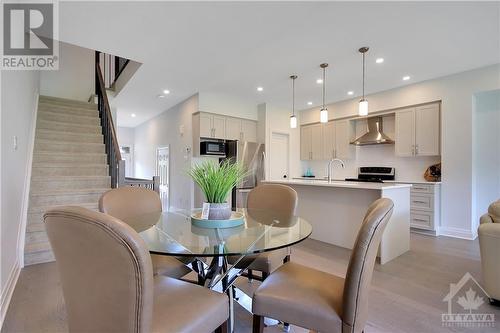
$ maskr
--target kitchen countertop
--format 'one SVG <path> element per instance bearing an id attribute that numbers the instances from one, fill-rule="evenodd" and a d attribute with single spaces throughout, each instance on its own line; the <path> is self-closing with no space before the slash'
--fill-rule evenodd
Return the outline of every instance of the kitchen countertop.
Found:
<path id="1" fill-rule="evenodd" d="M 327 181 L 319 179 L 293 179 L 291 180 L 263 181 L 261 183 L 273 183 L 289 185 L 296 185 L 313 186 L 324 187 L 345 188 L 358 189 L 379 190 L 401 188 L 411 187 L 411 184 L 393 183 L 381 183 L 363 182 L 359 182 L 339 180 L 334 180 L 330 183 Z"/>
<path id="2" fill-rule="evenodd" d="M 437 185 L 441 184 L 441 181 L 437 182 L 431 182 L 423 180 L 415 181 L 410 181 L 390 180 L 384 180 L 384 183 L 389 183 L 394 184 L 392 183 L 403 184 L 424 184 Z M 308 180 L 325 181 L 327 180 L 325 176 L 324 178 L 318 177 L 294 177 L 293 180 Z M 334 181 L 346 181 L 343 179 L 334 179 Z M 351 177 L 354 178 L 356 177 Z"/>

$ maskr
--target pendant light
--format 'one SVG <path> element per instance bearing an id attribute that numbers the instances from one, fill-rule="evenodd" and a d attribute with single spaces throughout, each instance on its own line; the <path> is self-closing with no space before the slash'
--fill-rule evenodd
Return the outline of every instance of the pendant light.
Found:
<path id="1" fill-rule="evenodd" d="M 359 51 L 362 55 L 362 98 L 359 102 L 359 106 L 358 111 L 359 116 L 367 116 L 368 114 L 368 102 L 365 98 L 365 54 L 369 49 L 369 47 L 363 47 L 359 49 Z"/>
<path id="2" fill-rule="evenodd" d="M 328 121 L 328 111 L 326 106 L 325 104 L 326 76 L 326 69 L 328 66 L 327 62 L 320 65 L 320 68 L 324 69 L 323 70 L 323 82 L 322 84 L 323 88 L 322 107 L 320 111 L 320 122 L 323 123 L 327 123 Z"/>
<path id="3" fill-rule="evenodd" d="M 297 118 L 295 115 L 295 79 L 299 78 L 298 77 L 297 75 L 292 75 L 291 74 L 290 79 L 292 79 L 292 114 L 290 117 L 290 128 L 294 129 L 295 128 L 297 127 Z"/>

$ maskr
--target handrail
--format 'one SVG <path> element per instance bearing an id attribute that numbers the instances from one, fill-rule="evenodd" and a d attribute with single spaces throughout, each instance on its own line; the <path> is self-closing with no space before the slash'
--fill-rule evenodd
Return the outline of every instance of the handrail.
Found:
<path id="1" fill-rule="evenodd" d="M 99 61 L 99 52 L 96 50 L 95 76 L 96 92 L 98 99 L 98 110 L 101 121 L 102 133 L 104 137 L 104 141 L 109 169 L 109 174 L 111 177 L 111 187 L 115 188 L 120 186 L 120 179 L 124 172 L 124 164 L 122 160 L 111 112 Z"/>

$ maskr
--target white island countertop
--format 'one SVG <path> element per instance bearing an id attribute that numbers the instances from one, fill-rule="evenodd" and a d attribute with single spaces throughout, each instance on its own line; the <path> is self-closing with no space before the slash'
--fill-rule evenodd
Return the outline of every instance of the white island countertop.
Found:
<path id="1" fill-rule="evenodd" d="M 384 183 L 362 182 L 349 181 L 337 180 L 333 180 L 330 182 L 324 180 L 316 179 L 292 179 L 290 180 L 276 180 L 262 181 L 262 183 L 270 183 L 290 185 L 318 186 L 323 187 L 345 188 L 358 189 L 377 190 L 381 190 L 401 188 L 407 188 L 412 186 L 411 184 L 393 183 Z"/>

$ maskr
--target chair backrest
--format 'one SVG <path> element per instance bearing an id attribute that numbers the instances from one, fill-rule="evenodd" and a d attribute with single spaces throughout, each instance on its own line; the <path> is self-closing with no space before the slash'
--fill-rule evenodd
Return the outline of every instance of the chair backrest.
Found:
<path id="1" fill-rule="evenodd" d="M 370 205 L 367 211 L 357 237 L 349 263 L 345 283 L 343 297 L 343 309 L 342 313 L 343 327 L 343 332 L 362 332 L 366 323 L 367 318 L 368 296 L 375 263 L 383 232 L 392 214 L 394 205 L 391 199 L 382 198 L 377 200 Z"/>
<path id="2" fill-rule="evenodd" d="M 247 200 L 247 209 L 269 209 L 283 214 L 294 215 L 296 210 L 298 199 L 297 192 L 292 188 L 288 186 L 279 184 L 263 184 L 256 187 L 249 192 Z"/>
<path id="3" fill-rule="evenodd" d="M 104 193 L 99 200 L 99 211 L 120 219 L 124 219 L 128 217 L 150 213 L 162 212 L 162 205 L 159 195 L 154 191 L 149 189 L 138 187 L 126 186 L 128 187 L 121 187 L 110 190 Z"/>
<path id="4" fill-rule="evenodd" d="M 143 241 L 133 229 L 116 218 L 80 207 L 64 207 L 50 210 L 44 214 L 44 220 L 47 232 L 56 260 L 61 280 L 68 317 L 69 332 L 147 332 L 151 330 L 153 305 L 153 275 L 150 255 Z"/>

